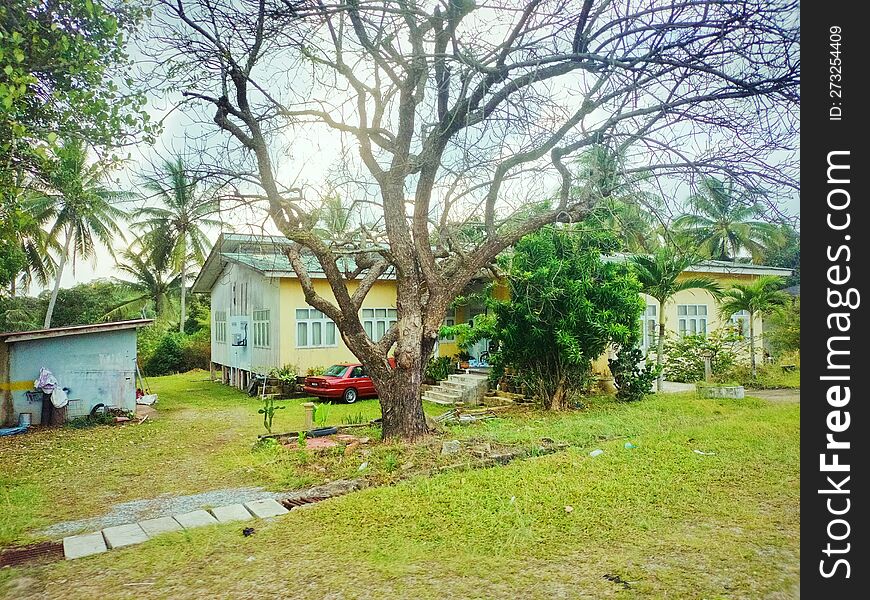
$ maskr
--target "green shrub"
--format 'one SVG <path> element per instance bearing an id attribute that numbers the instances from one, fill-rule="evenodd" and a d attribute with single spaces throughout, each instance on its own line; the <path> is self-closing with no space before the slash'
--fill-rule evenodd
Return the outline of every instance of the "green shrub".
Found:
<path id="1" fill-rule="evenodd" d="M 608 361 L 617 389 L 616 399 L 620 401 L 636 401 L 651 393 L 654 383 L 658 376 L 658 370 L 654 364 L 643 364 L 643 353 L 639 347 L 622 347 L 617 353 L 616 358 Z"/>
<path id="2" fill-rule="evenodd" d="M 146 375 L 151 376 L 165 375 L 182 371 L 184 362 L 184 354 L 182 342 L 185 335 L 178 333 L 173 333 L 167 332 L 162 337 L 150 357 L 144 364 L 144 370 Z"/>
<path id="3" fill-rule="evenodd" d="M 742 342 L 737 329 L 733 327 L 724 327 L 705 335 L 691 335 L 680 338 L 666 340 L 664 346 L 665 361 L 663 370 L 665 379 L 670 381 L 690 383 L 702 381 L 705 375 L 705 358 L 710 357 L 713 376 L 726 373 L 737 363 L 738 351 Z"/>
<path id="4" fill-rule="evenodd" d="M 180 371 L 188 371 L 194 369 L 208 369 L 210 364 L 211 347 L 210 332 L 210 328 L 203 328 L 190 335 L 186 335 L 181 337 L 182 353 L 182 362 Z"/>
<path id="5" fill-rule="evenodd" d="M 323 374 L 327 367 L 320 365 L 309 367 L 306 371 L 306 376 L 315 376 Z"/>
<path id="6" fill-rule="evenodd" d="M 452 365 L 452 359 L 448 356 L 442 356 L 436 357 L 432 356 L 429 361 L 426 368 L 425 375 L 426 378 L 436 381 L 441 381 L 447 379 L 451 371 Z"/>

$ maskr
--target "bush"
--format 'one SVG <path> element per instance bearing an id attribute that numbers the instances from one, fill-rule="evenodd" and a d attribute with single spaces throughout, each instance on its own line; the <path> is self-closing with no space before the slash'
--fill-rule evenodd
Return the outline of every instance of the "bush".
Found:
<path id="1" fill-rule="evenodd" d="M 431 357 L 427 365 L 425 372 L 425 378 L 429 380 L 440 381 L 447 379 L 452 369 L 452 359 L 448 356 L 441 356 L 439 357 Z"/>
<path id="2" fill-rule="evenodd" d="M 639 347 L 621 347 L 615 358 L 608 361 L 617 389 L 616 400 L 621 401 L 636 401 L 651 393 L 655 381 L 658 375 L 657 367 L 652 364 L 642 366 L 643 353 Z"/>
<path id="3" fill-rule="evenodd" d="M 714 331 L 707 335 L 695 335 L 667 340 L 664 345 L 665 362 L 663 370 L 665 378 L 670 381 L 689 383 L 703 381 L 705 374 L 705 357 L 711 358 L 712 375 L 720 375 L 729 371 L 737 363 L 738 351 L 742 341 L 736 328 L 732 327 L 725 327 Z"/>
<path id="4" fill-rule="evenodd" d="M 168 331 L 159 334 L 155 341 L 154 332 L 140 333 L 139 347 L 140 351 L 140 359 L 143 365 L 143 371 L 146 376 L 157 376 L 188 371 L 194 369 L 208 369 L 210 361 L 210 330 L 203 329 L 190 336 L 174 331 Z"/>
<path id="5" fill-rule="evenodd" d="M 144 364 L 144 370 L 146 375 L 151 376 L 165 375 L 182 371 L 184 358 L 182 342 L 183 334 L 166 332 L 162 337 L 150 357 Z"/>

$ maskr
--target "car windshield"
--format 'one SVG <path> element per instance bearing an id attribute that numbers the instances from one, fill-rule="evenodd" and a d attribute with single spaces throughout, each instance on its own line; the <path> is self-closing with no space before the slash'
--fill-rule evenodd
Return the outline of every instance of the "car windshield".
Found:
<path id="1" fill-rule="evenodd" d="M 323 373 L 323 375 L 337 377 L 342 376 L 347 369 L 347 365 L 333 365 L 326 369 Z"/>

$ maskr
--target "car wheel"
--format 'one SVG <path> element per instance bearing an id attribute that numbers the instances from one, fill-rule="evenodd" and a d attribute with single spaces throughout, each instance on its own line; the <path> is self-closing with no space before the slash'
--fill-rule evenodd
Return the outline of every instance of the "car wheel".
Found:
<path id="1" fill-rule="evenodd" d="M 349 388 L 344 392 L 343 399 L 346 403 L 351 404 L 357 400 L 358 396 L 357 390 L 353 388 Z"/>

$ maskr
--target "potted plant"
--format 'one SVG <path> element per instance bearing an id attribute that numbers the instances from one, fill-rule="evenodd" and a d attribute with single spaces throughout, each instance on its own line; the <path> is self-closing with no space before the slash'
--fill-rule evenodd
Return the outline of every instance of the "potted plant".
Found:
<path id="1" fill-rule="evenodd" d="M 462 350 L 456 354 L 456 358 L 459 364 L 459 369 L 468 369 L 470 365 L 469 364 L 470 358 L 471 360 L 471 356 L 466 350 Z"/>

